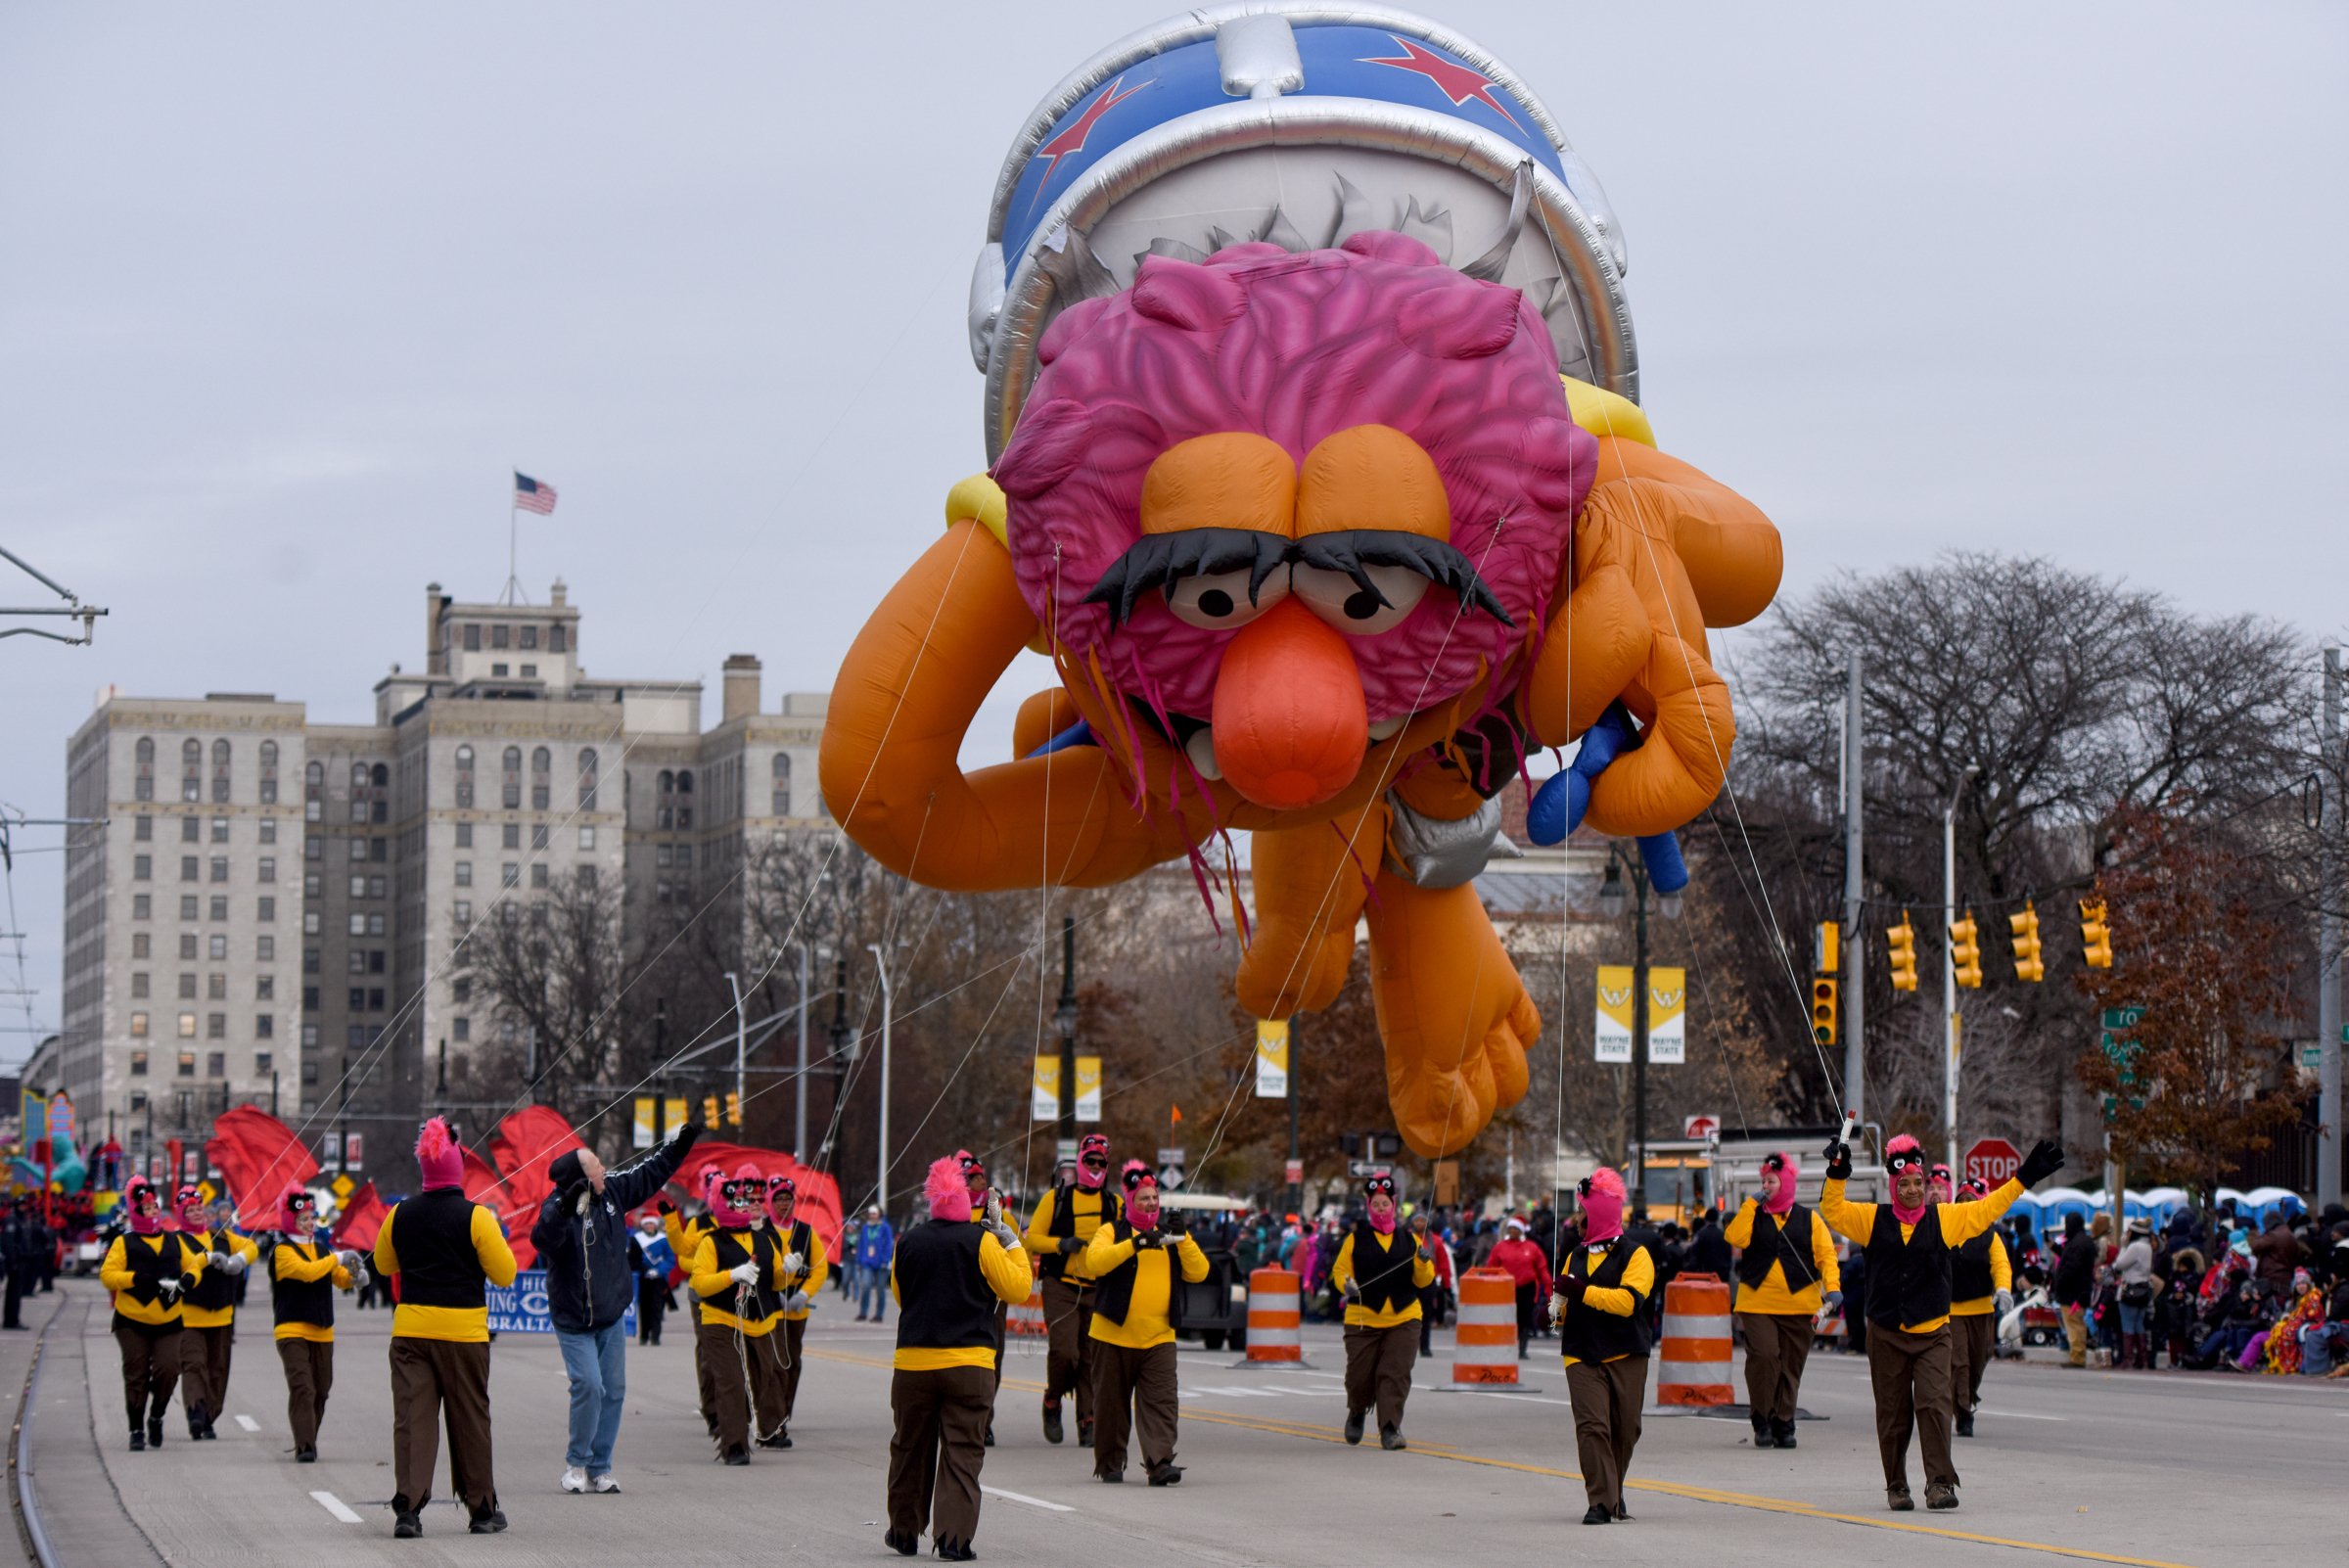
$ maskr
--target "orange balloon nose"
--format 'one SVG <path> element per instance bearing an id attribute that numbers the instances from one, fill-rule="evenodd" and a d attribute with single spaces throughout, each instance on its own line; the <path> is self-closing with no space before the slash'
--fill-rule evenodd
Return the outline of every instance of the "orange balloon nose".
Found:
<path id="1" fill-rule="evenodd" d="M 1294 599 L 1286 600 L 1239 631 L 1226 649 L 1213 699 L 1212 733 L 1215 761 L 1225 781 L 1252 802 L 1278 809 L 1304 808 L 1333 797 L 1359 774 L 1367 748 L 1367 716 L 1359 673 L 1345 638 Z"/>

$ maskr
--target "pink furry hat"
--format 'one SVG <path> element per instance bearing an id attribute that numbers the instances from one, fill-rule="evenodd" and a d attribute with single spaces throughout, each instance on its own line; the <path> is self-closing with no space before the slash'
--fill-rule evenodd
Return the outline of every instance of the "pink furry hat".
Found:
<path id="1" fill-rule="evenodd" d="M 420 1169 L 422 1188 L 426 1190 L 463 1186 L 464 1171 L 460 1150 L 449 1126 L 443 1118 L 434 1117 L 424 1123 L 414 1150 Z"/>
<path id="2" fill-rule="evenodd" d="M 972 1202 L 959 1158 L 949 1155 L 934 1162 L 929 1169 L 925 1182 L 925 1195 L 932 1219 L 955 1222 L 969 1222 L 972 1211 Z"/>
<path id="3" fill-rule="evenodd" d="M 279 1231 L 291 1236 L 306 1236 L 313 1227 L 317 1206 L 305 1187 L 292 1183 L 281 1196 L 278 1214 Z"/>
<path id="4" fill-rule="evenodd" d="M 1888 1171 L 1897 1171 L 1905 1166 L 1913 1164 L 1921 1168 L 1925 1165 L 1922 1147 L 1916 1138 L 1908 1133 L 1894 1134 L 1885 1144 L 1885 1163 Z"/>
<path id="5" fill-rule="evenodd" d="M 763 1198 L 765 1179 L 755 1165 L 743 1163 L 732 1176 L 716 1181 L 709 1189 L 710 1215 L 721 1228 L 738 1229 L 748 1226 L 755 1216 L 755 1209 L 738 1205 L 727 1194 L 727 1187 L 748 1184 L 756 1188 Z"/>
<path id="6" fill-rule="evenodd" d="M 1611 1169 L 1601 1168 L 1579 1183 L 1578 1190 L 1586 1220 L 1584 1240 L 1591 1244 L 1611 1240 L 1622 1233 L 1624 1209 L 1627 1201 L 1626 1187 L 1620 1175 Z"/>
<path id="7" fill-rule="evenodd" d="M 1792 1151 L 1778 1151 L 1773 1158 L 1777 1162 L 1773 1172 L 1775 1183 L 1763 1202 L 1764 1209 L 1770 1213 L 1782 1215 L 1790 1212 L 1795 1200 L 1796 1186 L 1800 1169 L 1799 1157 Z"/>

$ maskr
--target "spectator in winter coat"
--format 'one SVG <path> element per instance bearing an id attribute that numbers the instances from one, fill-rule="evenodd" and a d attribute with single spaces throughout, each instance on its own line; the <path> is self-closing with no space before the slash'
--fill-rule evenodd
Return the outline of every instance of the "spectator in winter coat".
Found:
<path id="1" fill-rule="evenodd" d="M 2088 1311 L 2094 1299 L 2098 1250 L 2096 1240 L 2085 1230 L 2077 1213 L 2065 1215 L 2064 1241 L 2054 1269 L 2053 1298 L 2061 1314 L 2067 1338 L 2067 1365 L 2083 1368 L 2087 1363 Z"/>
<path id="2" fill-rule="evenodd" d="M 1489 1267 L 1508 1272 L 1515 1286 L 1517 1335 L 1520 1360 L 1526 1360 L 1538 1314 L 1544 1311 L 1548 1290 L 1547 1261 L 1541 1249 L 1528 1239 L 1522 1220 L 1509 1220 L 1504 1239 L 1493 1248 Z"/>
<path id="3" fill-rule="evenodd" d="M 2287 1297 L 2294 1271 L 2306 1257 L 2306 1249 L 2290 1229 L 2287 1215 L 2280 1207 L 2268 1222 L 2264 1231 L 2250 1241 L 2256 1275 L 2266 1292 L 2279 1297 Z"/>
<path id="4" fill-rule="evenodd" d="M 698 1136 L 699 1126 L 688 1121 L 671 1140 L 622 1170 L 608 1172 L 594 1152 L 582 1147 L 557 1156 L 548 1170 L 555 1191 L 543 1201 L 530 1236 L 546 1273 L 549 1310 L 570 1383 L 570 1422 L 562 1490 L 572 1493 L 620 1491 L 610 1466 L 624 1401 L 625 1312 L 639 1298 L 639 1268 L 631 1265 L 625 1214 L 659 1194 Z"/>
<path id="5" fill-rule="evenodd" d="M 863 1223 L 857 1235 L 853 1254 L 858 1273 L 857 1321 L 881 1322 L 888 1300 L 888 1280 L 896 1244 L 895 1232 L 877 1207 L 868 1206 Z"/>
<path id="6" fill-rule="evenodd" d="M 1686 1249 L 1682 1262 L 1682 1272 L 1709 1273 L 1726 1283 L 1731 1276 L 1734 1268 L 1731 1248 L 1726 1237 L 1718 1211 L 1708 1209 Z"/>
<path id="7" fill-rule="evenodd" d="M 2151 1370 L 2153 1352 L 2146 1326 L 2155 1293 L 2150 1222 L 2142 1217 L 2129 1221 L 2124 1243 L 2107 1275 L 2115 1286 L 2119 1319 L 2120 1366 Z"/>

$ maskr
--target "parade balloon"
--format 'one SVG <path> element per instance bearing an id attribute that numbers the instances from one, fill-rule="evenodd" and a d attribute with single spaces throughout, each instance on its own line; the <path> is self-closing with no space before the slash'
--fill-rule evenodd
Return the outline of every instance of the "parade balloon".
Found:
<path id="1" fill-rule="evenodd" d="M 886 594 L 852 648 L 831 697 L 820 768 L 826 805 L 851 837 L 890 868 L 929 886 L 966 890 L 1113 885 L 1187 855 L 1206 884 L 1233 864 L 1210 841 L 1250 832 L 1255 910 L 1235 907 L 1240 1003 L 1271 1019 L 1334 1000 L 1364 918 L 1396 1127 L 1422 1156 L 1454 1153 L 1523 1092 L 1540 1019 L 1472 886 L 1502 839 L 1497 796 L 1537 753 L 1602 737 L 1541 816 L 1548 839 L 1578 823 L 1639 840 L 1658 880 L 1685 881 L 1672 838 L 1722 787 L 1735 727 L 1705 629 L 1748 621 L 1771 603 L 1781 571 L 1778 533 L 1754 504 L 1657 447 L 1640 408 L 1620 230 L 1589 173 L 1532 91 L 1476 45 L 1427 22 L 1367 7 L 1254 6 L 1201 9 L 1111 47 L 1051 92 L 1021 130 L 999 180 L 971 296 L 990 469 L 949 489 L 944 532 Z M 957 758 L 973 715 L 1023 648 L 1048 655 L 1059 679 L 1020 708 L 1011 761 L 966 773 Z"/>

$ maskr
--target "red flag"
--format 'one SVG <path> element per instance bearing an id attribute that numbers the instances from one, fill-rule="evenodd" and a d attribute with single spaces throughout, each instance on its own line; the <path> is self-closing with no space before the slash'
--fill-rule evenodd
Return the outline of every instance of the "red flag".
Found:
<path id="1" fill-rule="evenodd" d="M 345 1206 L 330 1229 L 337 1248 L 353 1248 L 370 1255 L 388 1211 L 371 1180 L 358 1187 Z"/>
<path id="2" fill-rule="evenodd" d="M 561 1114 L 548 1107 L 533 1105 L 511 1113 L 501 1121 L 488 1145 L 505 1182 L 505 1205 L 521 1215 L 519 1228 L 526 1247 L 528 1232 L 544 1199 L 555 1191 L 548 1168 L 562 1153 L 585 1146 Z M 510 1240 L 515 1227 L 509 1223 Z"/>
<path id="3" fill-rule="evenodd" d="M 703 1171 L 713 1167 L 729 1174 L 748 1163 L 763 1176 L 788 1176 L 796 1182 L 796 1218 L 806 1221 L 824 1242 L 828 1256 L 837 1267 L 843 1219 L 841 1198 L 836 1178 L 804 1165 L 784 1152 L 704 1139 L 697 1142 L 673 1178 L 690 1193 L 698 1193 Z"/>
<path id="4" fill-rule="evenodd" d="M 535 1219 L 535 1208 L 517 1208 L 505 1177 L 469 1144 L 460 1148 L 464 1172 L 463 1190 L 468 1198 L 490 1209 L 497 1218 L 519 1268 L 530 1268 L 536 1263 L 536 1252 L 529 1240 L 529 1232 Z"/>
<path id="5" fill-rule="evenodd" d="M 218 1118 L 205 1146 L 207 1162 L 220 1170 L 229 1192 L 237 1199 L 239 1223 L 248 1228 L 274 1228 L 280 1198 L 290 1184 L 309 1184 L 320 1169 L 306 1147 L 281 1121 L 256 1107 L 240 1105 Z"/>

